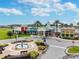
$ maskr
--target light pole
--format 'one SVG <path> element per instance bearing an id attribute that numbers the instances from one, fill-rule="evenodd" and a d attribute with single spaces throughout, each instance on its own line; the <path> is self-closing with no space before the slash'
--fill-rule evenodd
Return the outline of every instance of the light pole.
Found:
<path id="1" fill-rule="evenodd" d="M 59 25 L 61 24 L 56 23 L 55 26 L 55 32 L 56 38 L 58 35 Z"/>
<path id="2" fill-rule="evenodd" d="M 18 33 L 16 31 L 15 35 L 16 33 L 15 38 L 16 36 L 16 42 L 18 38 Z"/>

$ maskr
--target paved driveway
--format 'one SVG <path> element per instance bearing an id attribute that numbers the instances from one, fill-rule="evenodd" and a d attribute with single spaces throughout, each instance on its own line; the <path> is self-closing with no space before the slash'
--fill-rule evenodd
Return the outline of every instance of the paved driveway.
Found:
<path id="1" fill-rule="evenodd" d="M 63 56 L 65 56 L 65 51 L 64 53 L 66 46 L 63 46 L 65 45 L 60 42 L 55 40 L 49 39 L 47 39 L 47 43 L 49 46 L 48 50 L 47 51 L 41 58 L 42 59 L 62 59 Z"/>
<path id="2" fill-rule="evenodd" d="M 72 41 L 67 41 L 62 39 L 52 38 L 48 38 L 46 41 L 49 46 L 49 47 L 47 51 L 41 58 L 42 59 L 62 59 L 63 56 L 65 56 L 65 50 L 68 46 L 72 46 L 73 45 Z M 79 41 L 75 41 L 74 45 L 79 45 Z"/>
<path id="3" fill-rule="evenodd" d="M 47 50 L 46 54 L 45 54 L 40 58 L 43 59 L 62 59 L 62 55 L 63 57 L 65 55 L 64 50 L 63 48 L 55 47 L 49 47 L 48 52 Z"/>

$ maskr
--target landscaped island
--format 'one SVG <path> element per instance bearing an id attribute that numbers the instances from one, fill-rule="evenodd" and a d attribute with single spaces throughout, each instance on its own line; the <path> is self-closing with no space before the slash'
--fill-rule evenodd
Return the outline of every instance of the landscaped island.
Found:
<path id="1" fill-rule="evenodd" d="M 70 56 L 79 56 L 79 46 L 71 46 L 66 49 L 66 54 Z"/>
<path id="2" fill-rule="evenodd" d="M 64 58 L 62 59 L 79 59 L 79 46 L 71 46 L 67 48 L 65 52 L 66 52 L 66 55 L 62 57 Z"/>
<path id="3" fill-rule="evenodd" d="M 68 52 L 71 53 L 79 53 L 79 46 L 71 46 L 70 48 L 69 46 Z"/>

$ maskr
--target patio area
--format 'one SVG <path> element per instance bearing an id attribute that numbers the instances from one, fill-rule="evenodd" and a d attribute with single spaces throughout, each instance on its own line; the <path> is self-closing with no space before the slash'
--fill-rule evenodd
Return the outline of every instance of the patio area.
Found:
<path id="1" fill-rule="evenodd" d="M 16 45 L 18 44 L 22 44 L 20 42 L 18 43 L 13 43 L 15 44 L 7 43 L 10 44 L 6 47 L 5 48 L 4 52 L 3 50 L 1 55 L 0 53 L 0 59 L 4 57 L 4 56 L 11 55 L 21 55 L 22 50 L 23 51 L 28 51 L 26 52 L 34 51 L 32 50 L 38 51 L 38 47 L 37 46 L 34 42 L 34 41 L 30 42 L 23 42 L 23 44 L 27 44 L 29 47 L 28 48 L 16 49 Z"/>

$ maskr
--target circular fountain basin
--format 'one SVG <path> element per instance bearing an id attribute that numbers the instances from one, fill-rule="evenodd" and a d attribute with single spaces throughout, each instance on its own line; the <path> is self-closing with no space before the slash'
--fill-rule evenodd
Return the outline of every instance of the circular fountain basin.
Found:
<path id="1" fill-rule="evenodd" d="M 24 49 L 27 48 L 25 49 L 29 48 L 29 45 L 27 44 L 20 45 L 22 44 L 18 44 L 17 43 L 16 48 L 20 49 Z"/>

